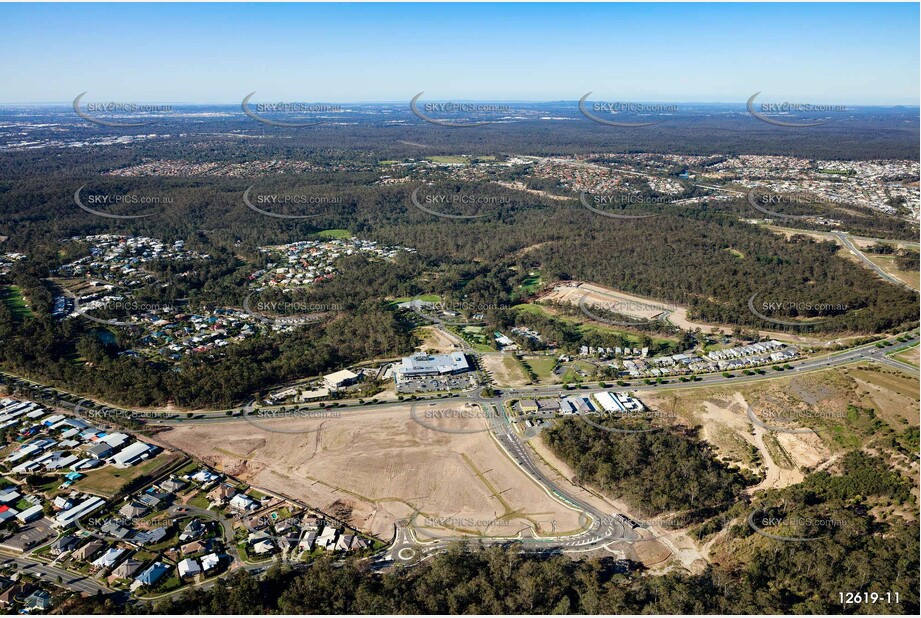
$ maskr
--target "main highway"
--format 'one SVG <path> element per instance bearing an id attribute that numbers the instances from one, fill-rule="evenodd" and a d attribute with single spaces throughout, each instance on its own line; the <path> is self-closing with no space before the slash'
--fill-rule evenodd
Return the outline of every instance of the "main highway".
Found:
<path id="1" fill-rule="evenodd" d="M 574 392 L 558 385 L 521 386 L 488 397 L 478 388 L 459 394 L 436 394 L 415 400 L 427 403 L 465 400 L 493 413 L 485 414 L 491 435 L 506 455 L 552 498 L 584 515 L 584 524 L 576 532 L 558 536 L 552 534 L 544 536 L 533 530 L 522 531 L 515 538 L 526 549 L 538 551 L 585 551 L 604 548 L 615 542 L 632 542 L 640 539 L 635 531 L 615 514 L 602 512 L 598 508 L 575 495 L 571 488 L 563 487 L 546 475 L 534 461 L 527 446 L 515 430 L 507 415 L 508 404 L 515 399 L 563 395 Z M 727 376 L 723 374 L 701 374 L 692 382 L 682 382 L 672 379 L 646 383 L 632 379 L 628 389 L 633 390 L 654 391 L 708 387 L 736 383 L 747 383 L 775 379 L 864 362 L 879 363 L 916 376 L 919 368 L 891 357 L 897 352 L 918 344 L 917 334 L 911 333 L 900 342 L 891 336 L 880 348 L 875 342 L 836 352 L 814 356 L 784 363 L 790 367 L 780 372 L 769 368 L 763 374 Z M 382 566 L 411 563 L 429 556 L 457 540 L 477 540 L 486 544 L 507 543 L 512 539 L 505 537 L 420 537 L 410 521 L 397 525 L 394 542 L 376 557 L 376 564 Z M 152 424 L 189 424 L 239 422 L 241 417 L 252 412 L 251 400 L 236 408 L 196 412 L 191 419 L 172 411 L 146 411 L 165 415 Z M 54 405 L 81 412 L 74 403 L 61 398 L 66 395 L 72 399 L 79 397 L 61 390 L 5 373 L 5 379 L 28 385 L 44 400 L 51 394 Z M 359 403 L 355 401 L 340 401 L 337 409 L 349 414 L 360 414 L 362 410 L 406 406 L 404 402 Z M 604 388 L 596 382 L 582 385 L 582 389 Z M 284 406 L 267 406 L 262 410 L 277 410 Z M 94 406 L 107 407 L 103 402 L 91 402 Z M 90 400 L 83 399 L 85 409 L 90 406 Z M 84 583 L 74 580 L 74 588 Z"/>
<path id="2" fill-rule="evenodd" d="M 899 286 L 908 288 L 914 291 L 917 291 L 910 285 L 894 276 L 892 276 L 871 260 L 857 247 L 847 234 L 840 232 L 831 233 L 853 254 L 867 266 L 874 271 L 881 277 L 886 280 Z"/>

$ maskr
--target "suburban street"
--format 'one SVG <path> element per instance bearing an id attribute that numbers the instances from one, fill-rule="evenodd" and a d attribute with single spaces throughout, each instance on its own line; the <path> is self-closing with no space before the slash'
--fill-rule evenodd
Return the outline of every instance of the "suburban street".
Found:
<path id="1" fill-rule="evenodd" d="M 397 525 L 393 543 L 375 557 L 375 564 L 379 569 L 396 564 L 410 564 L 430 556 L 456 541 L 476 541 L 485 544 L 505 544 L 516 540 L 530 551 L 586 551 L 604 548 L 615 542 L 633 542 L 640 538 L 629 526 L 625 526 L 614 513 L 605 513 L 579 498 L 547 477 L 533 460 L 530 450 L 514 429 L 507 415 L 508 404 L 523 397 L 563 396 L 585 390 L 602 388 L 598 382 L 582 384 L 581 389 L 567 389 L 560 385 L 539 385 L 502 389 L 492 397 L 485 397 L 481 387 L 458 395 L 436 395 L 417 398 L 421 402 L 453 401 L 464 400 L 482 406 L 488 419 L 488 430 L 503 452 L 552 498 L 585 516 L 584 529 L 576 534 L 541 537 L 535 536 L 529 531 L 521 532 L 515 537 L 418 537 L 410 520 Z M 908 342 L 896 342 L 894 337 L 889 338 L 895 345 L 879 348 L 875 342 L 842 351 L 789 362 L 792 368 L 780 372 L 771 370 L 761 375 L 727 377 L 722 374 L 702 374 L 697 381 L 684 383 L 672 379 L 648 384 L 632 381 L 629 391 L 653 391 L 698 388 L 776 379 L 861 362 L 879 363 L 916 376 L 919 369 L 890 356 L 917 343 L 917 337 L 913 335 Z M 171 411 L 172 418 L 157 419 L 153 424 L 202 424 L 239 422 L 240 416 L 253 411 L 250 400 L 239 407 L 227 410 L 197 412 L 191 420 Z M 26 557 L 16 559 L 41 573 L 42 568 L 52 577 L 60 575 L 66 584 L 76 590 L 95 592 L 104 588 L 85 578 L 77 578 L 63 570 L 45 566 Z M 387 402 L 371 404 L 354 402 L 340 402 L 339 411 L 350 414 L 359 414 L 366 409 L 383 409 L 406 406 L 406 402 Z M 76 405 L 60 399 L 63 391 L 18 378 L 45 392 L 50 391 L 57 393 L 57 405 L 73 410 Z M 244 565 L 249 571 L 263 570 L 265 565 Z M 276 409 L 281 406 L 269 406 L 262 409 Z"/>
<path id="2" fill-rule="evenodd" d="M 63 586 L 72 590 L 92 595 L 100 592 L 107 594 L 113 591 L 89 577 L 75 574 L 63 569 L 45 564 L 36 559 L 25 556 L 10 556 L 3 552 L 0 556 L 0 565 L 14 563 L 19 566 L 21 572 L 38 576 L 52 583 L 57 583 L 59 578 Z"/>

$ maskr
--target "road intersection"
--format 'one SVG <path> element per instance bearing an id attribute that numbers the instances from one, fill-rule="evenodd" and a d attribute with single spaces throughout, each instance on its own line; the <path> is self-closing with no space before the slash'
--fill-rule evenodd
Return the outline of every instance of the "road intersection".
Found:
<path id="1" fill-rule="evenodd" d="M 510 402 L 525 397 L 563 396 L 579 391 L 556 385 L 531 385 L 497 392 L 491 397 L 486 397 L 480 388 L 461 394 L 438 394 L 416 399 L 427 403 L 448 400 L 464 399 L 493 413 L 484 414 L 490 434 L 505 454 L 551 497 L 569 508 L 579 511 L 585 524 L 574 534 L 542 536 L 534 530 L 521 531 L 514 537 L 476 537 L 466 536 L 420 537 L 411 520 L 397 523 L 393 543 L 374 557 L 375 566 L 381 567 L 410 564 L 428 558 L 454 542 L 478 542 L 486 545 L 516 543 L 526 551 L 555 552 L 605 550 L 615 543 L 633 543 L 649 537 L 640 535 L 621 514 L 603 512 L 548 477 L 534 461 L 529 448 L 515 430 L 507 414 Z M 666 380 L 644 383 L 633 382 L 628 388 L 632 390 L 664 390 L 698 388 L 768 380 L 862 362 L 872 362 L 886 365 L 917 376 L 918 368 L 891 357 L 894 353 L 918 344 L 918 337 L 913 333 L 901 341 L 890 338 L 880 347 L 874 342 L 842 351 L 789 362 L 790 369 L 748 376 L 729 376 L 722 374 L 701 374 L 692 382 Z M 251 401 L 237 408 L 197 413 L 191 420 L 173 412 L 171 418 L 156 419 L 155 424 L 221 423 L 237 421 L 252 405 Z M 30 384 L 55 399 L 55 405 L 79 411 L 79 406 L 61 398 L 66 392 L 14 376 L 6 377 Z M 402 402 L 385 402 L 377 403 L 339 402 L 339 410 L 359 413 L 366 408 L 379 409 L 407 405 Z M 600 383 L 587 383 L 581 389 L 606 388 Z M 74 582 L 73 589 L 80 585 L 87 587 L 83 582 Z M 23 558 L 24 564 L 34 562 Z M 66 574 L 65 581 L 73 575 Z"/>

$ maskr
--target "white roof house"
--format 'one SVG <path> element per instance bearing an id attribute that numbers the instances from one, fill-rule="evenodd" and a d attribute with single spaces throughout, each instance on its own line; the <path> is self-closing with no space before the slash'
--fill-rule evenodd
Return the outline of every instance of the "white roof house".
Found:
<path id="1" fill-rule="evenodd" d="M 336 389 L 353 383 L 359 376 L 351 371 L 347 370 L 341 370 L 324 376 L 323 380 L 328 389 Z"/>
<path id="2" fill-rule="evenodd" d="M 206 572 L 218 566 L 220 560 L 219 556 L 215 553 L 211 553 L 201 557 L 201 562 L 202 570 Z"/>
<path id="3" fill-rule="evenodd" d="M 20 522 L 25 523 L 41 517 L 43 513 L 43 509 L 42 505 L 35 505 L 17 514 L 16 517 Z"/>
<path id="4" fill-rule="evenodd" d="M 97 568 L 110 568 L 115 565 L 121 555 L 125 553 L 126 549 L 110 548 L 101 556 L 92 562 L 92 565 Z"/>
<path id="5" fill-rule="evenodd" d="M 240 493 L 233 496 L 229 503 L 229 506 L 234 509 L 241 511 L 254 510 L 260 505 L 247 495 Z"/>
<path id="6" fill-rule="evenodd" d="M 202 570 L 199 564 L 195 559 L 187 558 L 178 563 L 178 571 L 180 577 L 189 577 L 194 576 L 202 572 Z"/>
<path id="7" fill-rule="evenodd" d="M 155 449 L 151 445 L 138 441 L 125 448 L 110 459 L 116 467 L 126 467 L 131 466 L 137 463 Z"/>
<path id="8" fill-rule="evenodd" d="M 75 506 L 58 514 L 55 520 L 55 525 L 65 528 L 81 517 L 89 514 L 105 505 L 105 500 L 98 497 L 92 497 L 87 499 Z"/>

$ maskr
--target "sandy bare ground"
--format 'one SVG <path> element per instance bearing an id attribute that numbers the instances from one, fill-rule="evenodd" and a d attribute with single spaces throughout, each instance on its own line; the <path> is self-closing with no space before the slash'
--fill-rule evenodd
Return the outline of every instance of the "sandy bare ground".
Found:
<path id="1" fill-rule="evenodd" d="M 590 283 L 580 283 L 574 287 L 567 285 L 556 286 L 543 297 L 548 300 L 579 305 L 584 296 L 584 303 L 590 307 L 595 306 L 635 318 L 652 320 L 657 318 L 667 311 L 673 311 L 680 308 L 671 303 L 660 302 L 601 287 Z"/>
<path id="2" fill-rule="evenodd" d="M 562 196 L 549 193 L 545 191 L 528 188 L 521 183 L 498 181 L 493 181 L 497 184 L 506 188 L 531 194 L 557 201 L 565 201 L 574 200 L 574 197 Z"/>
<path id="3" fill-rule="evenodd" d="M 879 416 L 897 428 L 905 421 L 915 427 L 918 422 L 918 412 L 920 399 L 918 378 L 896 371 L 875 371 L 863 368 L 855 368 L 849 372 L 858 388 L 861 399 L 860 405 L 874 408 Z M 918 347 L 914 351 L 917 356 Z"/>
<path id="4" fill-rule="evenodd" d="M 706 421 L 703 426 L 703 438 L 715 443 L 714 434 L 718 427 L 726 428 L 748 443 L 757 448 L 762 458 L 764 478 L 760 483 L 747 490 L 750 494 L 760 490 L 771 488 L 780 488 L 800 482 L 805 476 L 797 469 L 784 466 L 775 460 L 765 442 L 765 429 L 749 421 L 747 414 L 748 405 L 741 393 L 734 393 L 729 402 L 702 401 L 703 410 L 701 415 Z"/>
<path id="5" fill-rule="evenodd" d="M 743 393 L 728 387 L 723 389 L 710 389 L 706 391 L 687 391 L 680 396 L 686 400 L 676 404 L 674 394 L 639 393 L 640 398 L 653 407 L 666 406 L 688 416 L 689 421 L 702 427 L 701 437 L 715 446 L 719 455 L 750 469 L 754 467 L 744 458 L 745 452 L 737 445 L 746 444 L 756 447 L 761 457 L 764 480 L 748 492 L 771 488 L 780 488 L 801 482 L 805 476 L 802 469 L 816 467 L 829 459 L 832 453 L 815 433 L 794 433 L 774 432 L 751 422 L 748 416 L 749 402 Z M 789 461 L 777 461 L 774 456 L 776 449 L 769 448 L 767 441 L 775 440 Z M 768 411 L 762 398 L 752 406 L 755 410 Z M 779 424 L 771 420 L 758 417 L 765 425 L 774 426 Z M 786 410 L 779 403 L 780 411 Z M 790 425 L 792 429 L 803 428 Z"/>
<path id="6" fill-rule="evenodd" d="M 486 353 L 480 356 L 480 361 L 483 369 L 490 373 L 494 381 L 497 385 L 514 387 L 529 384 L 528 376 L 515 358 L 506 353 L 498 352 L 496 353 Z"/>
<path id="7" fill-rule="evenodd" d="M 921 346 L 916 346 L 898 354 L 895 354 L 893 357 L 904 362 L 907 362 L 916 366 L 921 364 Z"/>
<path id="8" fill-rule="evenodd" d="M 259 428 L 246 421 L 178 426 L 157 436 L 163 441 L 249 483 L 298 500 L 326 512 L 341 513 L 350 511 L 349 524 L 388 540 L 397 520 L 414 516 L 414 526 L 432 536 L 461 535 L 515 536 L 520 530 L 529 528 L 539 533 L 575 531 L 579 528 L 579 514 L 551 498 L 507 457 L 488 432 L 479 407 L 453 402 L 418 406 L 416 416 L 433 430 L 412 419 L 408 403 L 385 409 L 342 411 L 340 418 L 257 420 L 263 428 L 310 433 L 279 433 Z M 469 431 L 477 433 L 447 433 L 435 429 Z"/>
<path id="9" fill-rule="evenodd" d="M 420 329 L 420 333 L 424 338 L 418 349 L 427 352 L 431 350 L 437 353 L 445 353 L 459 350 L 455 341 L 443 331 L 433 326 L 425 326 Z"/>
<path id="10" fill-rule="evenodd" d="M 919 271 L 904 271 L 899 269 L 896 265 L 894 256 L 882 256 L 869 253 L 863 254 L 885 272 L 890 275 L 898 279 L 915 290 L 919 290 Z"/>
<path id="11" fill-rule="evenodd" d="M 629 294 L 593 283 L 572 281 L 560 284 L 553 287 L 540 298 L 579 305 L 582 298 L 586 296 L 585 303 L 588 307 L 595 306 L 636 318 L 654 319 L 665 313 L 668 321 L 682 329 L 691 330 L 699 328 L 704 332 L 709 332 L 714 329 L 723 334 L 731 334 L 734 327 L 727 325 L 716 325 L 692 321 L 687 314 L 687 308 L 670 301 L 662 301 Z M 758 330 L 760 336 L 790 342 L 815 345 L 824 344 L 824 340 L 802 336 L 795 333 L 778 332 L 766 330 Z"/>

